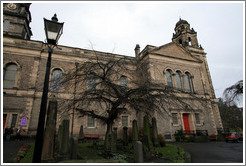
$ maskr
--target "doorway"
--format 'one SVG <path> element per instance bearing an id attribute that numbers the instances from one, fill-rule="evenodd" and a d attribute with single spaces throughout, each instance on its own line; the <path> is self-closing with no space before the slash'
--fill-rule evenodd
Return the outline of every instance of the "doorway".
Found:
<path id="1" fill-rule="evenodd" d="M 189 114 L 183 114 L 183 118 L 184 128 L 186 134 L 190 134 L 190 130 L 189 119 Z"/>

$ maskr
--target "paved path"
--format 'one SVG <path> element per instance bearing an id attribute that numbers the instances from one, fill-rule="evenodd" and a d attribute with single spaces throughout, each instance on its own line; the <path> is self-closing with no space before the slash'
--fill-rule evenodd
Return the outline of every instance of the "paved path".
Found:
<path id="1" fill-rule="evenodd" d="M 214 142 L 210 142 L 206 143 L 178 143 L 178 145 L 182 147 L 191 154 L 191 162 L 194 163 L 243 163 L 243 144 L 242 142 L 236 143 Z"/>

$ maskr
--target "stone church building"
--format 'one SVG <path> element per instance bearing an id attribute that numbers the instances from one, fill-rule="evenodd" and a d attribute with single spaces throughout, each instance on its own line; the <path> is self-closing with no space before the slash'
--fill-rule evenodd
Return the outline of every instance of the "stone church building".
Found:
<path id="1" fill-rule="evenodd" d="M 135 50 L 136 57 L 128 57 L 132 58 L 147 56 L 151 65 L 149 73 L 154 80 L 161 82 L 168 86 L 176 88 L 181 90 L 180 96 L 186 98 L 191 94 L 197 97 L 190 99 L 191 104 L 195 106 L 194 110 L 184 109 L 170 109 L 169 115 L 164 118 L 157 116 L 158 133 L 163 135 L 168 140 L 174 140 L 174 132 L 181 129 L 195 133 L 201 131 L 205 131 L 210 135 L 217 134 L 218 130 L 222 128 L 222 124 L 209 70 L 204 50 L 198 42 L 197 33 L 190 25 L 187 21 L 180 19 L 175 26 L 172 41 L 161 46 L 155 46 L 147 45 L 142 51 L 137 44 Z M 2 123 L 4 128 L 10 127 L 13 128 L 22 127 L 27 135 L 35 135 L 38 121 L 46 64 L 48 53 L 47 46 L 41 41 L 35 41 L 31 40 L 32 33 L 30 25 L 31 19 L 31 15 L 29 8 L 31 4 L 27 3 L 3 3 L 3 60 L 2 65 L 3 73 L 2 77 L 3 81 L 2 87 L 3 94 L 2 115 L 3 119 Z M 52 56 L 50 80 L 55 75 L 61 75 L 68 72 L 75 67 L 76 62 L 82 63 L 89 60 L 95 53 L 104 56 L 109 56 L 109 53 L 79 48 L 64 46 L 59 45 L 59 49 L 54 49 Z M 80 126 L 83 125 L 85 133 L 94 133 L 99 134 L 102 139 L 107 128 L 100 124 L 97 119 L 94 119 L 87 116 L 81 117 L 75 114 L 73 133 L 78 136 Z M 121 115 L 121 119 L 113 126 L 118 128 L 118 132 L 122 134 L 122 127 L 127 126 L 130 130 L 132 122 L 136 117 L 130 113 Z M 48 93 L 50 98 L 54 93 L 58 101 L 73 93 L 73 91 L 67 91 L 62 85 L 58 91 Z M 60 113 L 58 107 L 57 130 L 59 125 L 64 118 Z M 197 98 L 206 99 L 206 105 L 198 105 L 196 99 Z M 72 127 L 72 115 L 68 114 L 66 118 L 70 119 L 70 130 Z M 120 57 L 126 55 L 116 55 Z"/>

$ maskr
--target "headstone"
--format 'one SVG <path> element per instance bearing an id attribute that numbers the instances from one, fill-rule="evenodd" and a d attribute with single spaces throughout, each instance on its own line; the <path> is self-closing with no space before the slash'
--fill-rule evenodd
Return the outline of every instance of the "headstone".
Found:
<path id="1" fill-rule="evenodd" d="M 62 139 L 62 125 L 59 125 L 57 137 L 57 144 L 56 142 L 57 147 L 58 148 L 56 148 L 58 153 L 60 154 L 61 153 Z"/>
<path id="2" fill-rule="evenodd" d="M 138 141 L 139 139 L 138 134 L 138 130 L 137 121 L 135 120 L 133 120 L 132 125 L 132 141 Z"/>
<path id="3" fill-rule="evenodd" d="M 69 153 L 69 120 L 65 119 L 67 120 L 63 120 L 62 123 L 62 141 L 60 155 L 62 155 L 64 159 L 65 158 L 68 157 Z"/>
<path id="4" fill-rule="evenodd" d="M 157 127 L 156 118 L 153 117 L 152 120 L 152 140 L 155 147 L 157 147 L 161 144 L 159 144 L 158 134 Z"/>
<path id="5" fill-rule="evenodd" d="M 153 152 L 154 152 L 153 144 L 151 139 L 150 126 L 149 119 L 147 115 L 145 116 L 144 117 L 143 132 L 144 143 L 143 147 L 145 154 L 147 158 L 151 157 Z"/>
<path id="6" fill-rule="evenodd" d="M 78 140 L 79 142 L 83 140 L 84 138 L 83 125 L 80 126 L 79 136 Z"/>
<path id="7" fill-rule="evenodd" d="M 143 163 L 143 149 L 142 142 L 138 141 L 135 141 L 134 146 L 134 159 L 136 163 Z"/>
<path id="8" fill-rule="evenodd" d="M 43 144 L 42 157 L 42 161 L 50 161 L 54 160 L 55 143 L 56 129 L 57 110 L 57 102 L 56 100 L 52 100 L 48 102 L 50 103 L 49 104 L 47 114 L 46 125 L 44 135 L 44 139 L 45 137 Z"/>
<path id="9" fill-rule="evenodd" d="M 70 140 L 72 140 L 71 143 L 72 141 L 71 148 L 71 159 L 77 159 L 78 147 L 78 139 L 75 137 L 74 137 Z"/>
<path id="10" fill-rule="evenodd" d="M 123 127 L 123 145 L 126 146 L 128 145 L 128 136 L 127 132 L 128 128 L 127 127 Z"/>

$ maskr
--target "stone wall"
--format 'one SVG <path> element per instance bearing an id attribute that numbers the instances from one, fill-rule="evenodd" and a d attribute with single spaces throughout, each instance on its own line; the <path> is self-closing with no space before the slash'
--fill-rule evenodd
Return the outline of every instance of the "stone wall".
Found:
<path id="1" fill-rule="evenodd" d="M 3 63 L 4 65 L 9 62 L 13 62 L 19 64 L 19 76 L 17 89 L 3 89 L 8 94 L 4 96 L 4 112 L 16 108 L 24 110 L 28 113 L 28 129 L 30 134 L 34 134 L 37 127 L 44 77 L 47 58 L 48 54 L 47 47 L 40 42 L 30 41 L 8 38 L 4 37 L 4 54 Z M 187 70 L 193 77 L 194 89 L 197 96 L 207 98 L 212 98 L 208 79 L 209 77 L 205 70 L 204 64 L 199 62 L 185 61 L 180 59 L 160 56 L 154 54 L 149 56 L 151 64 L 150 69 L 151 76 L 158 82 L 163 82 L 163 85 L 166 84 L 166 75 L 162 72 L 169 68 L 174 71 L 179 70 L 184 74 Z M 52 55 L 51 71 L 57 68 L 61 69 L 64 73 L 68 73 L 71 69 L 75 67 L 75 62 L 84 62 L 89 59 L 87 58 L 94 59 L 94 51 L 80 49 L 62 46 L 59 45 L 60 49 L 55 49 Z M 208 109 L 200 105 L 192 99 L 189 102 L 194 105 L 202 111 L 201 116 L 202 125 L 193 125 L 193 129 L 208 130 L 210 134 L 215 132 L 216 127 L 220 126 L 220 118 L 215 105 L 208 104 Z M 159 116 L 153 111 L 153 116 L 157 117 L 158 133 L 163 135 L 170 134 L 174 134 L 174 132 L 182 127 L 182 118 L 178 126 L 173 126 L 171 119 L 171 112 L 163 112 L 163 114 Z M 99 134 L 102 139 L 106 131 L 106 127 L 100 121 L 96 120 L 95 128 L 87 128 L 87 116 L 81 117 L 76 113 L 73 130 L 75 135 L 79 135 L 80 126 L 84 125 L 84 133 L 92 133 Z M 58 108 L 57 130 L 63 119 L 68 117 L 70 120 L 70 132 L 72 127 L 72 110 L 68 111 L 64 114 L 59 105 L 59 103 L 65 102 L 61 99 L 67 99 L 72 97 L 74 88 L 68 89 L 63 88 L 60 93 L 49 93 L 49 97 L 55 96 L 58 102 Z M 135 112 L 123 114 L 128 116 L 128 135 L 131 135 L 131 124 L 134 119 L 138 120 Z M 123 130 L 122 121 L 120 117 L 113 127 L 117 127 L 118 136 L 122 138 Z M 190 113 L 191 123 L 194 123 L 194 113 L 181 110 L 178 113 Z M 81 85 L 80 90 L 87 85 L 83 84 Z M 103 54 L 107 55 L 108 53 L 97 52 L 101 55 Z M 173 81 L 175 86 L 175 76 L 173 76 Z M 185 93 L 180 96 L 187 97 Z M 205 95 L 207 91 L 210 96 Z M 174 52 L 176 50 L 168 50 Z M 141 129 L 141 123 L 139 126 Z"/>

